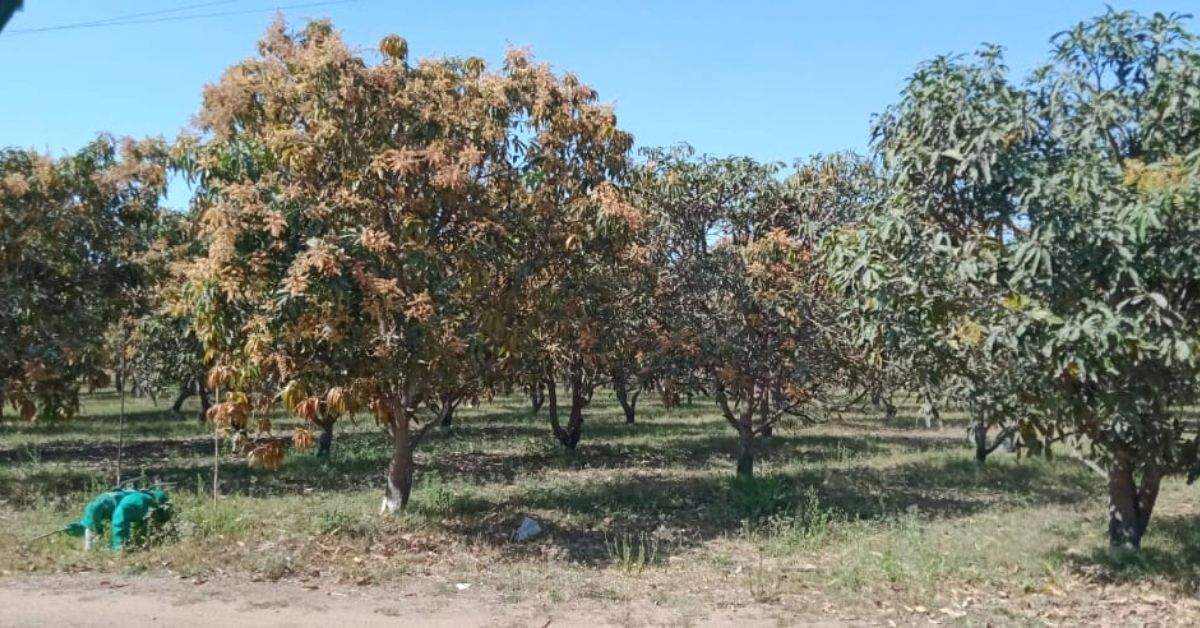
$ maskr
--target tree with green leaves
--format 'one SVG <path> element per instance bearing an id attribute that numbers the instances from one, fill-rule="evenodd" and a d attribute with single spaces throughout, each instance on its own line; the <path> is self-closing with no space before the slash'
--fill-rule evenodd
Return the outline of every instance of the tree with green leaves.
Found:
<path id="1" fill-rule="evenodd" d="M 1008 432 L 1004 431 L 989 445 L 987 433 L 991 426 L 1010 428 L 1021 415 L 1022 376 L 1012 361 L 1001 360 L 984 346 L 988 327 L 1004 311 L 1000 302 L 1007 293 L 1006 247 L 1024 228 L 1024 215 L 1018 196 L 1031 177 L 1028 145 L 1037 128 L 1027 94 L 1009 84 L 999 48 L 989 47 L 973 57 L 943 56 L 921 66 L 903 90 L 901 102 L 875 120 L 873 147 L 883 167 L 883 195 L 860 223 L 834 233 L 826 247 L 834 281 L 850 306 L 842 314 L 876 370 L 898 374 L 899 385 L 924 395 L 927 412 L 948 400 L 968 408 L 977 458 L 981 463 Z"/>
<path id="2" fill-rule="evenodd" d="M 1033 179 L 1020 195 L 1028 223 L 1012 244 L 1007 323 L 994 334 L 996 345 L 1017 356 L 1022 367 L 1038 375 L 1037 387 L 1048 425 L 1037 434 L 1043 439 L 1072 439 L 1085 456 L 1107 468 L 1111 544 L 1138 548 L 1150 521 L 1162 477 L 1185 472 L 1191 481 L 1200 473 L 1200 429 L 1183 417 L 1183 405 L 1195 402 L 1200 389 L 1200 222 L 1200 50 L 1179 16 L 1155 15 L 1149 18 L 1113 10 L 1054 37 L 1053 62 L 1033 73 L 1028 89 L 1039 127 L 1033 148 Z"/>
<path id="3" fill-rule="evenodd" d="M 1200 435 L 1180 414 L 1200 391 L 1196 289 L 1200 263 L 1194 243 L 1200 166 L 1200 52 L 1177 16 L 1144 17 L 1113 11 L 1056 36 L 1054 57 L 1021 87 L 1010 83 L 996 48 L 984 49 L 973 63 L 958 57 L 938 59 L 920 68 L 905 90 L 902 101 L 878 120 L 875 147 L 885 163 L 886 198 L 862 225 L 838 232 L 828 243 L 838 285 L 850 296 L 862 343 L 898 360 L 970 409 L 976 429 L 998 423 L 1020 434 L 1021 446 L 1042 450 L 1060 440 L 1108 475 L 1111 541 L 1114 546 L 1138 546 L 1147 528 L 1163 475 L 1196 471 Z"/>

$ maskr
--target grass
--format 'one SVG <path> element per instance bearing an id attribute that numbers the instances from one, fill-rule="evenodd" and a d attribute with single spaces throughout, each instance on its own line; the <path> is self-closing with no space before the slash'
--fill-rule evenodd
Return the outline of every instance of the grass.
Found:
<path id="1" fill-rule="evenodd" d="M 1038 620 L 1038 603 L 1013 616 L 1008 599 L 1018 596 L 1061 607 L 1053 593 L 1082 596 L 1098 587 L 1152 585 L 1179 597 L 1200 591 L 1200 513 L 1179 481 L 1167 482 L 1143 553 L 1133 558 L 1109 555 L 1103 539 L 1103 482 L 1077 462 L 995 455 L 982 468 L 972 460 L 961 417 L 947 415 L 943 429 L 928 429 L 910 417 L 910 407 L 890 422 L 866 412 L 826 425 L 780 432 L 762 446 L 754 480 L 733 479 L 734 436 L 707 402 L 668 410 L 644 402 L 636 425 L 625 425 L 619 407 L 601 392 L 590 410 L 579 451 L 568 453 L 555 446 L 543 417 L 531 417 L 523 400 L 512 398 L 461 411 L 454 429 L 432 432 L 417 452 L 418 478 L 410 511 L 399 518 L 376 515 L 388 443 L 370 421 L 340 422 L 329 462 L 290 449 L 277 473 L 250 469 L 241 457 L 222 454 L 221 499 L 211 500 L 212 434 L 196 423 L 194 407 L 179 417 L 142 399 L 128 401 L 124 474 L 171 483 L 178 512 L 174 541 L 126 555 L 81 552 L 75 539 L 58 536 L 31 544 L 26 540 L 76 518 L 89 497 L 114 481 L 117 425 L 111 392 L 88 397 L 81 417 L 52 423 L 0 423 L 0 574 L 77 570 L 160 571 L 195 578 L 219 570 L 264 580 L 325 578 L 354 583 L 380 583 L 420 575 L 449 590 L 458 580 L 486 583 L 507 599 L 539 597 L 551 602 L 573 594 L 626 600 L 654 590 L 655 601 L 688 607 L 697 603 L 813 604 L 813 595 L 827 603 L 883 614 L 943 608 L 946 616 L 1010 622 Z M 546 532 L 534 542 L 515 543 L 510 536 L 524 515 L 539 520 Z M 286 435 L 295 422 L 276 416 L 275 432 Z"/>

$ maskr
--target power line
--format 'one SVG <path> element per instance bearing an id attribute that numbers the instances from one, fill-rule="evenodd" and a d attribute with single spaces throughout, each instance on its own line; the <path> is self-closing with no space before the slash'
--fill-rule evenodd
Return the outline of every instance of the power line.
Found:
<path id="1" fill-rule="evenodd" d="M 134 16 L 127 16 L 103 20 L 28 29 L 15 29 L 7 31 L 8 34 L 30 34 L 44 32 L 129 25 L 184 21 L 209 18 L 263 13 L 293 9 L 338 5 L 353 3 L 360 0 L 330 0 L 319 2 L 312 2 L 278 6 L 270 8 L 217 12 L 146 19 L 128 19 Z M 182 8 L 169 11 L 164 10 L 157 13 L 174 12 L 184 9 Z M 214 2 L 207 5 L 221 4 Z M 189 8 L 198 8 L 194 6 Z"/>
<path id="2" fill-rule="evenodd" d="M 46 27 L 10 30 L 10 33 L 19 33 L 24 32 L 28 33 L 70 29 L 75 28 L 87 27 L 120 21 L 191 10 L 236 2 L 236 0 L 221 0 L 217 1 L 188 5 L 166 9 L 117 16 L 96 20 Z"/>

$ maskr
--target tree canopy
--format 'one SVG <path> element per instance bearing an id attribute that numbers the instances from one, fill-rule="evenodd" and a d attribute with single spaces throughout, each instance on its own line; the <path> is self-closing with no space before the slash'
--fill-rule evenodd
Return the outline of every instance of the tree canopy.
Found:
<path id="1" fill-rule="evenodd" d="M 1198 436 L 1178 414 L 1197 394 L 1195 283 L 1200 263 L 1194 248 L 1200 100 L 1200 54 L 1177 16 L 1144 17 L 1112 11 L 1056 36 L 1054 58 L 1020 85 L 1009 80 L 998 48 L 986 48 L 971 61 L 961 57 L 939 58 L 922 67 L 908 84 L 901 102 L 877 120 L 875 149 L 884 166 L 885 196 L 862 225 L 838 232 L 829 242 L 837 278 L 852 303 L 858 338 L 923 382 L 928 380 L 973 411 L 981 428 L 997 422 L 1018 430 L 1026 447 L 1038 449 L 1060 440 L 1109 470 L 1112 543 L 1137 546 L 1146 528 L 1163 473 L 1195 471 Z"/>
<path id="2" fill-rule="evenodd" d="M 564 256 L 575 243 L 592 245 L 587 230 L 600 228 L 616 203 L 605 184 L 624 164 L 630 138 L 616 129 L 612 110 L 596 103 L 596 93 L 568 75 L 561 78 L 520 50 L 510 50 L 500 71 L 488 71 L 482 60 L 447 58 L 409 63 L 404 40 L 389 36 L 380 45 L 384 61 L 373 66 L 347 48 L 328 23 L 314 22 L 295 35 L 277 23 L 260 45 L 260 56 L 237 65 L 206 92 L 191 160 L 200 182 L 200 232 L 210 251 L 191 271 L 191 291 L 200 338 L 215 360 L 231 369 L 233 386 L 270 379 L 312 401 L 296 404 L 313 418 L 318 407 L 338 412 L 370 408 L 395 441 L 384 508 L 397 511 L 407 502 L 412 480 L 412 446 L 424 432 L 410 432 L 422 404 L 438 393 L 442 379 L 470 362 L 503 361 L 525 338 L 538 307 L 550 300 L 567 308 L 575 304 L 566 293 L 583 263 Z M 583 320 L 573 311 L 564 324 Z"/>
<path id="3" fill-rule="evenodd" d="M 160 218 L 158 202 L 166 180 L 165 152 L 159 143 L 101 136 L 77 154 L 57 159 L 31 151 L 11 149 L 0 151 L 0 338 L 0 406 L 5 399 L 25 418 L 71 415 L 78 409 L 78 390 L 83 381 L 105 381 L 110 356 L 103 345 L 107 329 L 128 309 L 130 293 L 143 283 L 145 276 L 139 258 L 148 250 L 143 231 Z"/>

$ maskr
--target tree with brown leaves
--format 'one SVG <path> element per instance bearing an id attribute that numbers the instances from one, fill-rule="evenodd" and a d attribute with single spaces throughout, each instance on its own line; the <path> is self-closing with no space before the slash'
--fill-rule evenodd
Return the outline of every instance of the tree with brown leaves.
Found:
<path id="1" fill-rule="evenodd" d="M 304 392 L 305 398 L 292 407 L 316 415 L 324 408 L 370 409 L 393 443 L 382 510 L 399 511 L 407 505 L 413 481 L 413 448 L 434 422 L 419 423 L 418 410 L 437 393 L 446 373 L 459 372 L 462 364 L 493 355 L 502 367 L 531 326 L 537 303 L 528 297 L 543 269 L 531 255 L 547 237 L 536 229 L 547 217 L 606 205 L 603 184 L 628 147 L 628 136 L 616 130 L 612 110 L 596 103 L 596 92 L 533 61 L 521 50 L 510 51 L 500 71 L 489 71 L 482 60 L 449 58 L 408 62 L 405 41 L 392 35 L 381 42 L 382 62 L 373 64 L 347 48 L 328 22 L 313 22 L 297 34 L 276 23 L 259 45 L 260 55 L 236 65 L 205 91 L 197 138 L 184 140 L 188 165 L 199 181 L 200 232 L 209 254 L 190 269 L 189 297 L 198 334 L 213 360 L 235 370 L 230 383 L 243 388 L 268 379 Z"/>
<path id="2" fill-rule="evenodd" d="M 158 205 L 165 183 L 165 154 L 159 142 L 100 137 L 76 154 L 58 159 L 30 151 L 13 149 L 0 151 L 0 339 L 0 408 L 7 400 L 22 418 L 69 416 L 77 412 L 79 385 L 86 380 L 96 385 L 107 379 L 108 354 L 105 348 L 106 332 L 129 308 L 129 294 L 144 282 L 142 259 L 147 241 L 142 232 L 161 217 Z"/>
<path id="3" fill-rule="evenodd" d="M 650 241 L 659 274 L 655 291 L 656 348 L 671 380 L 711 391 L 726 421 L 739 435 L 737 471 L 739 477 L 752 477 L 758 438 L 770 435 L 776 424 L 787 416 L 806 422 L 820 418 L 837 396 L 850 388 L 851 350 L 836 325 L 837 304 L 814 252 L 823 235 L 859 209 L 836 190 L 854 187 L 848 181 L 864 169 L 856 160 L 834 157 L 803 164 L 787 184 L 777 176 L 781 167 L 744 158 L 697 158 L 687 146 L 667 151 L 652 151 L 637 184 L 637 198 L 646 207 L 653 223 Z"/>

